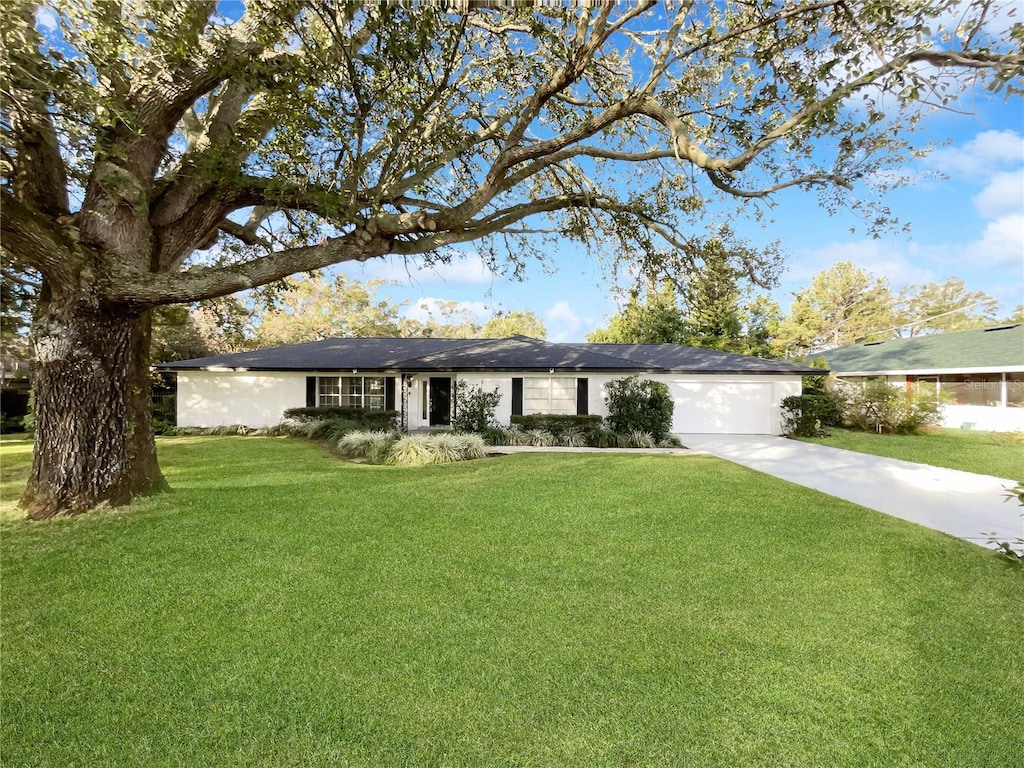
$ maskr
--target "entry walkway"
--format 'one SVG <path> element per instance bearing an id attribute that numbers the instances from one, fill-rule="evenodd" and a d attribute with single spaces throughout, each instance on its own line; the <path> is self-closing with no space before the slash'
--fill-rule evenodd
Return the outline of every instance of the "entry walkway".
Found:
<path id="1" fill-rule="evenodd" d="M 987 476 L 875 456 L 773 436 L 687 434 L 679 436 L 684 445 L 794 483 L 854 502 L 868 508 L 934 529 L 986 547 L 989 533 L 994 533 L 1001 542 L 1024 536 L 1024 519 L 1020 515 L 1024 509 L 1015 500 L 1006 500 L 1006 491 L 1016 484 L 1013 480 Z"/>

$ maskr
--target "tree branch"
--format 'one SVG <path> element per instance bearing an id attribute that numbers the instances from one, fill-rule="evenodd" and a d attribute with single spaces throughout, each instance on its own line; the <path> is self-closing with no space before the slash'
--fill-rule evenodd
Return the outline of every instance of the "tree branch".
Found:
<path id="1" fill-rule="evenodd" d="M 68 243 L 59 238 L 64 233 L 74 243 L 74 233 L 70 216 L 61 217 L 67 221 L 62 223 L 34 210 L 8 192 L 3 192 L 2 199 L 3 216 L 0 216 L 0 245 L 11 263 L 39 271 L 49 283 L 59 290 L 70 290 L 76 282 L 75 257 Z"/>
<path id="2" fill-rule="evenodd" d="M 144 307 L 175 303 L 186 303 L 219 297 L 267 284 L 299 272 L 306 272 L 349 261 L 364 261 L 389 253 L 390 242 L 384 238 L 370 234 L 363 229 L 342 237 L 327 239 L 318 244 L 283 250 L 239 264 L 212 267 L 198 266 L 179 272 L 139 274 L 128 273 L 107 292 L 106 297 L 109 301 Z"/>

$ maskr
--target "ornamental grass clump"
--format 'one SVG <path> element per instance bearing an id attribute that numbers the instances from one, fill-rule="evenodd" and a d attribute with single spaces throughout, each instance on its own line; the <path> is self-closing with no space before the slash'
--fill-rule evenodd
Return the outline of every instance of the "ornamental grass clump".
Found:
<path id="1" fill-rule="evenodd" d="M 342 454 L 350 458 L 364 459 L 371 463 L 384 463 L 390 449 L 397 439 L 395 433 L 387 431 L 358 431 L 348 433 L 338 441 L 338 448 Z"/>
<path id="2" fill-rule="evenodd" d="M 585 447 L 587 444 L 587 438 L 583 431 L 577 428 L 570 427 L 564 430 L 559 437 L 559 444 L 566 447 Z"/>
<path id="3" fill-rule="evenodd" d="M 555 444 L 555 439 L 553 434 L 547 430 L 539 429 L 531 429 L 524 432 L 525 443 L 523 444 L 535 447 L 548 447 Z"/>
<path id="4" fill-rule="evenodd" d="M 439 464 L 456 462 L 462 460 L 462 452 L 460 443 L 457 435 L 446 433 L 441 433 L 430 435 L 429 445 L 433 459 L 432 463 Z"/>
<path id="5" fill-rule="evenodd" d="M 651 433 L 640 430 L 632 430 L 619 436 L 619 447 L 626 448 L 654 448 L 656 444 L 655 439 Z"/>
<path id="6" fill-rule="evenodd" d="M 472 460 L 486 457 L 487 453 L 486 444 L 482 437 L 476 434 L 453 434 L 452 436 L 457 441 L 461 455 L 461 460 Z"/>
<path id="7" fill-rule="evenodd" d="M 618 446 L 618 437 L 616 433 L 608 429 L 600 428 L 596 428 L 587 432 L 586 437 L 586 441 L 587 445 L 597 448 L 613 448 Z"/>
<path id="8" fill-rule="evenodd" d="M 403 436 L 393 443 L 385 459 L 386 464 L 396 466 L 421 466 L 433 463 L 433 450 L 430 444 L 431 435 L 416 434 Z"/>

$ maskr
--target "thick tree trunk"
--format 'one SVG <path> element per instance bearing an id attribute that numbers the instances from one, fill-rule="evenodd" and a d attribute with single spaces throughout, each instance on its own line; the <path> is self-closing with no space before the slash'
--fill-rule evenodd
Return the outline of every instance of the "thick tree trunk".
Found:
<path id="1" fill-rule="evenodd" d="M 35 354 L 34 387 L 36 420 L 35 449 L 32 470 L 21 503 L 33 520 L 82 513 L 104 503 L 119 506 L 138 496 L 164 490 L 167 486 L 158 467 L 151 419 L 148 350 L 150 335 L 149 313 L 122 313 L 85 306 L 42 302 L 34 323 L 31 337 Z"/>

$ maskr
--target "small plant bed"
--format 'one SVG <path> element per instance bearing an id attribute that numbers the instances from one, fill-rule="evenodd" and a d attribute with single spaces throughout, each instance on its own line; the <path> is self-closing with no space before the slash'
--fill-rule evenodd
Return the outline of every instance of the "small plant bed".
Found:
<path id="1" fill-rule="evenodd" d="M 1024 434 L 940 429 L 917 435 L 878 434 L 831 427 L 827 438 L 795 438 L 802 440 L 854 451 L 919 463 L 1016 480 L 1024 479 Z"/>
<path id="2" fill-rule="evenodd" d="M 9 520 L 0 532 L 3 684 L 0 753 L 10 766 L 442 766 L 830 766 L 998 766 L 1015 764 L 1024 681 L 1020 628 L 1024 623 L 1024 572 L 981 548 L 716 459 L 602 453 L 510 456 L 500 461 L 390 468 L 339 463 L 310 442 L 248 437 L 159 438 L 160 464 L 175 490 L 122 508 L 45 524 Z M 4 469 L 22 461 L 26 443 L 0 441 Z"/>
<path id="3" fill-rule="evenodd" d="M 523 428 L 516 423 L 508 427 L 493 427 L 483 431 L 482 436 L 486 443 L 493 446 L 505 446 L 619 448 L 683 448 L 682 443 L 675 436 L 667 435 L 658 441 L 650 432 L 639 430 L 631 430 L 627 432 L 617 432 L 599 427 L 584 430 L 576 427 L 567 427 L 556 431 L 540 428 Z"/>
<path id="4" fill-rule="evenodd" d="M 403 434 L 391 431 L 360 431 L 349 433 L 339 440 L 337 446 L 339 452 L 345 457 L 373 464 L 383 464 L 395 466 L 421 466 L 433 464 L 443 464 L 482 458 L 487 455 L 485 443 L 479 435 L 459 433 Z"/>

